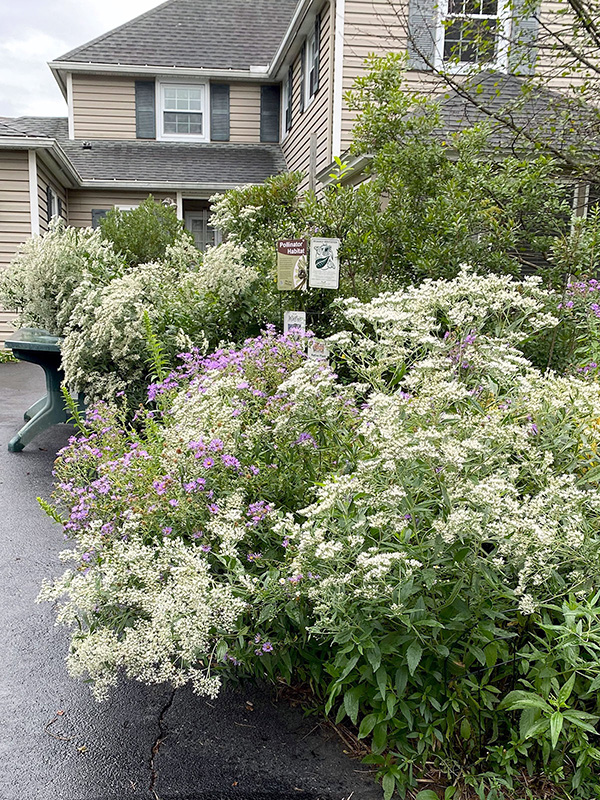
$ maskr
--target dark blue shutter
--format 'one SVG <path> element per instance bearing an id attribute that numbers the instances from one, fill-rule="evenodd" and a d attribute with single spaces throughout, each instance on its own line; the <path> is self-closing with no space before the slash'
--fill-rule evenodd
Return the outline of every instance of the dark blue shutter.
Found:
<path id="1" fill-rule="evenodd" d="M 285 112 L 285 128 L 286 132 L 290 130 L 292 126 L 293 89 L 293 65 L 290 66 L 288 70 L 287 85 L 287 106 Z"/>
<path id="2" fill-rule="evenodd" d="M 142 139 L 156 139 L 156 134 L 155 83 L 155 81 L 135 81 L 136 128 L 136 137 Z"/>
<path id="3" fill-rule="evenodd" d="M 51 187 L 48 185 L 46 188 L 46 195 L 47 217 L 47 221 L 49 224 L 52 217 L 52 197 L 53 193 Z"/>
<path id="4" fill-rule="evenodd" d="M 317 93 L 319 88 L 320 56 L 320 43 L 321 21 L 320 13 L 315 20 L 315 43 L 314 62 L 311 66 L 310 85 L 310 92 L 311 96 Z"/>
<path id="5" fill-rule="evenodd" d="M 230 141 L 230 86 L 227 84 L 210 84 L 210 113 L 211 141 Z"/>
<path id="6" fill-rule="evenodd" d="M 303 113 L 305 109 L 305 85 L 306 63 L 307 50 L 306 41 L 305 41 L 302 47 L 300 58 L 300 101 L 299 103 L 300 113 Z"/>
<path id="7" fill-rule="evenodd" d="M 109 211 L 108 209 L 92 209 L 92 228 L 96 229 L 99 227 L 100 221 L 103 217 L 107 215 Z"/>
<path id="8" fill-rule="evenodd" d="M 509 73 L 530 75 L 534 73 L 537 56 L 537 44 L 539 24 L 538 13 L 538 0 L 513 0 L 511 6 L 513 14 L 509 50 Z"/>
<path id="9" fill-rule="evenodd" d="M 280 87 L 276 85 L 261 86 L 261 107 L 260 142 L 279 142 L 280 136 Z"/>
<path id="10" fill-rule="evenodd" d="M 408 21 L 408 44 L 409 68 L 416 70 L 428 70 L 432 68 L 428 65 L 434 62 L 435 54 L 435 44 L 436 28 L 438 24 L 437 15 L 438 4 L 436 0 L 409 0 Z"/>

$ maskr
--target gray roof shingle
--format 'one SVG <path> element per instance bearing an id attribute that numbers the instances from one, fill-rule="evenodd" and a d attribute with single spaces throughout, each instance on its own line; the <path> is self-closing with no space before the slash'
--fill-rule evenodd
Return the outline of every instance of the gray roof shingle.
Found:
<path id="1" fill-rule="evenodd" d="M 0 118 L 0 136 L 43 137 L 56 139 L 83 181 L 121 181 L 131 183 L 159 184 L 170 183 L 184 186 L 188 184 L 227 184 L 260 183 L 270 176 L 287 169 L 280 144 L 193 143 L 138 140 L 95 140 L 89 142 L 90 147 L 83 147 L 83 140 L 68 140 L 68 121 L 64 118 L 21 117 L 16 119 Z"/>
<path id="2" fill-rule="evenodd" d="M 518 77 L 499 73 L 483 72 L 465 83 L 466 96 L 455 91 L 440 103 L 441 124 L 437 132 L 440 136 L 446 137 L 477 124 L 488 123 L 492 129 L 490 144 L 497 147 L 526 148 L 535 143 L 548 145 L 556 153 L 575 152 L 583 144 L 588 151 L 600 149 L 600 112 L 588 104 L 559 92 L 533 86 L 528 81 Z"/>
<path id="3" fill-rule="evenodd" d="M 83 180 L 112 180 L 161 184 L 166 182 L 177 184 L 197 183 L 218 185 L 225 184 L 260 183 L 270 176 L 286 168 L 280 145 L 258 144 L 212 143 L 200 144 L 172 142 L 126 141 L 97 140 L 90 142 L 91 149 L 84 149 L 81 141 L 67 141 L 60 142 L 62 147 Z"/>
<path id="4" fill-rule="evenodd" d="M 297 4 L 297 0 L 169 0 L 161 5 L 86 44 L 63 55 L 57 61 L 178 67 L 246 70 L 251 66 L 261 66 L 269 64 L 283 38 Z"/>

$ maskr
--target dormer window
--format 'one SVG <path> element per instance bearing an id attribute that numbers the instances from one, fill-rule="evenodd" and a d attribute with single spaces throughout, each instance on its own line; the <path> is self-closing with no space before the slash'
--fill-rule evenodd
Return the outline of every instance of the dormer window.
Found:
<path id="1" fill-rule="evenodd" d="M 507 26 L 509 22 L 506 11 L 508 5 L 507 0 L 447 0 L 442 7 L 442 16 L 440 32 L 438 39 L 438 52 L 444 65 L 459 71 L 468 71 L 471 66 L 476 65 L 485 66 L 500 70 L 506 70 L 508 34 Z"/>
<path id="2" fill-rule="evenodd" d="M 207 93 L 207 83 L 181 84 L 163 82 L 158 84 L 159 102 L 159 138 L 165 140 L 181 140 L 208 141 L 209 135 Z"/>

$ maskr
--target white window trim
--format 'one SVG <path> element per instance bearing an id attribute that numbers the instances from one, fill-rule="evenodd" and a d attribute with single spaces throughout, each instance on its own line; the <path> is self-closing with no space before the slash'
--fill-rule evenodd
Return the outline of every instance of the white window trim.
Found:
<path id="1" fill-rule="evenodd" d="M 315 51 L 316 39 L 313 26 L 313 32 L 306 37 L 305 44 L 304 84 L 302 90 L 304 93 L 304 110 L 306 111 L 315 99 L 316 93 L 310 94 L 310 77 L 312 66 L 314 62 L 316 54 Z M 309 50 L 312 41 L 313 57 L 312 61 L 309 60 Z"/>
<path id="2" fill-rule="evenodd" d="M 130 211 L 138 208 L 139 207 L 139 203 L 135 204 L 118 204 L 114 206 L 114 208 L 120 211 Z"/>
<path id="3" fill-rule="evenodd" d="M 289 99 L 289 84 L 288 80 L 289 70 L 289 64 L 285 70 L 285 76 L 282 82 L 280 100 L 280 117 L 281 131 L 280 144 L 284 141 L 291 132 L 293 127 L 293 116 L 292 119 L 292 124 L 289 129 L 286 129 L 286 116 Z M 293 112 L 293 99 L 292 101 L 292 114 Z M 292 83 L 292 92 L 293 90 L 293 81 Z"/>
<path id="4" fill-rule="evenodd" d="M 190 79 L 185 81 L 177 80 L 158 79 L 156 83 L 156 122 L 157 140 L 162 141 L 197 142 L 210 142 L 210 99 L 209 84 L 207 80 L 198 80 Z M 178 88 L 194 88 L 203 87 L 203 104 L 202 115 L 204 134 L 200 136 L 193 134 L 182 134 L 164 133 L 164 116 L 163 87 Z"/>
<path id="5" fill-rule="evenodd" d="M 438 16 L 435 43 L 435 69 L 444 70 L 454 74 L 467 74 L 489 69 L 507 73 L 508 67 L 508 55 L 511 27 L 511 5 L 510 0 L 498 0 L 498 47 L 495 61 L 484 64 L 469 62 L 444 62 L 444 50 L 445 28 L 443 23 L 448 16 L 448 0 L 440 0 L 438 7 Z"/>

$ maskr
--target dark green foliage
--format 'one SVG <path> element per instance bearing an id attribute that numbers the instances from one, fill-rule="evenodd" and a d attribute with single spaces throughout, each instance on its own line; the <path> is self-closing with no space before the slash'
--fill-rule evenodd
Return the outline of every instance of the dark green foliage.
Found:
<path id="1" fill-rule="evenodd" d="M 189 240 L 193 245 L 193 237 L 185 230 L 183 222 L 178 219 L 175 207 L 156 202 L 150 194 L 138 207 L 128 211 L 122 211 L 116 208 L 110 211 L 100 222 L 102 237 L 113 243 L 114 248 L 122 253 L 131 268 L 140 264 L 161 260 L 165 255 L 167 248 L 182 238 Z"/>

